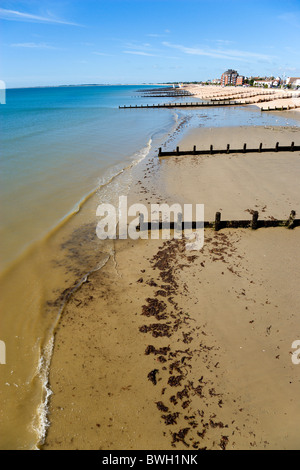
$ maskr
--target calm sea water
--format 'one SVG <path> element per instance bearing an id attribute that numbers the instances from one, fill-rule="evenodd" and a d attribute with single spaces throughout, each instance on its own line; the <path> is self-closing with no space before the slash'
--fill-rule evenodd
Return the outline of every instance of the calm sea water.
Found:
<path id="1" fill-rule="evenodd" d="M 269 114 L 250 108 L 225 108 L 185 110 L 119 110 L 118 105 L 158 103 L 158 99 L 141 98 L 137 92 L 140 86 L 107 86 L 103 87 L 73 87 L 7 90 L 7 105 L 0 106 L 0 285 L 1 293 L 0 340 L 5 341 L 7 348 L 7 365 L 0 365 L 0 449 L 35 449 L 45 436 L 47 421 L 47 401 L 49 397 L 48 376 L 53 343 L 53 334 L 66 298 L 63 294 L 78 288 L 88 273 L 100 268 L 109 255 L 111 247 L 102 245 L 90 236 L 96 230 L 88 224 L 95 221 L 95 207 L 88 198 L 96 192 L 96 203 L 111 201 L 116 196 L 126 193 L 130 172 L 130 167 L 163 143 L 182 118 L 187 118 L 185 130 L 192 126 L 208 127 L 250 125 L 299 126 L 299 121 L 293 119 L 293 115 Z"/>
<path id="2" fill-rule="evenodd" d="M 141 110 L 137 112 L 117 109 L 120 104 L 137 104 L 145 102 L 136 91 L 142 87 L 107 86 L 103 87 L 73 87 L 7 90 L 7 104 L 0 107 L 0 148 L 1 184 L 0 188 L 1 206 L 0 229 L 1 244 L 0 253 L 0 270 L 13 260 L 29 245 L 43 236 L 77 207 L 80 202 L 96 188 L 108 181 L 116 172 L 138 157 L 137 153 L 143 149 L 154 135 L 171 126 L 173 119 L 170 113 L 157 111 L 153 113 Z"/>

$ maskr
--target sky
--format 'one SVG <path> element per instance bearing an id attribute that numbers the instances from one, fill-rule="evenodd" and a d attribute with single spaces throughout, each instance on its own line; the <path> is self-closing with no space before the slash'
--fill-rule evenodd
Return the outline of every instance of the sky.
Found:
<path id="1" fill-rule="evenodd" d="M 60 85 L 67 84 L 134 84 L 191 81 L 199 81 L 217 78 L 228 68 L 236 69 L 242 76 L 300 76 L 300 0 L 182 0 L 27 0 L 11 1 L 1 0 L 0 13 L 0 80 L 4 80 L 8 88 Z"/>

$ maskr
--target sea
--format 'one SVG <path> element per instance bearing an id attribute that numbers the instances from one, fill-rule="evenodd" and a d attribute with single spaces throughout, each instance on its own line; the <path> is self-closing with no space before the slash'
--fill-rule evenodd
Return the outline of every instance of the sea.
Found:
<path id="1" fill-rule="evenodd" d="M 299 127 L 299 120 L 291 114 L 261 113 L 256 107 L 145 109 L 119 109 L 119 106 L 160 103 L 168 101 L 199 101 L 194 98 L 148 98 L 141 91 L 153 90 L 154 85 L 132 85 L 128 86 L 74 86 L 16 89 L 7 89 L 6 104 L 0 107 L 0 340 L 5 346 L 5 358 L 0 365 L 0 450 L 27 450 L 41 448 L 49 425 L 48 405 L 51 394 L 49 371 L 56 329 L 65 306 L 71 295 L 85 283 L 90 273 L 103 267 L 113 252 L 113 243 L 100 243 L 95 234 L 97 205 L 104 202 L 116 204 L 119 195 L 126 195 L 133 183 L 132 169 L 144 159 L 157 156 L 157 150 L 174 134 L 173 144 L 192 127 L 253 126 L 276 126 Z"/>

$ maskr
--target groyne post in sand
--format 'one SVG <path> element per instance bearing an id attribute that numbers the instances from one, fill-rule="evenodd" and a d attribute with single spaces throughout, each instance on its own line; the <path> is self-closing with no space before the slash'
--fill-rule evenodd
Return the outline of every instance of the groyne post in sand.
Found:
<path id="1" fill-rule="evenodd" d="M 257 230 L 258 226 L 259 211 L 258 213 L 258 211 L 254 211 L 253 214 L 251 225 L 252 230 Z"/>
<path id="2" fill-rule="evenodd" d="M 288 229 L 293 229 L 295 225 L 296 211 L 293 210 L 290 215 L 288 222 L 288 226 L 287 224 Z"/>
<path id="3" fill-rule="evenodd" d="M 221 213 L 219 212 L 217 212 L 215 218 L 215 231 L 219 231 L 221 228 Z"/>

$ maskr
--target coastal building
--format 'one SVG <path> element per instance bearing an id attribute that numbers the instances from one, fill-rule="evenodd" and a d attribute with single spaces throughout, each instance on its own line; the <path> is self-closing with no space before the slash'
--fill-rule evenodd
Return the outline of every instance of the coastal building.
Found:
<path id="1" fill-rule="evenodd" d="M 254 86 L 267 88 L 271 88 L 278 87 L 281 85 L 282 81 L 280 77 L 275 78 L 273 77 L 264 77 L 266 78 L 255 77 L 253 83 Z"/>
<path id="2" fill-rule="evenodd" d="M 232 69 L 230 69 L 228 70 L 222 74 L 221 81 L 221 85 L 224 86 L 230 85 L 235 87 L 238 76 L 238 72 Z"/>
<path id="3" fill-rule="evenodd" d="M 298 77 L 288 77 L 286 81 L 286 85 L 288 85 L 292 88 L 297 89 L 300 87 L 300 78 Z"/>
<path id="4" fill-rule="evenodd" d="M 245 77 L 243 76 L 238 76 L 237 78 L 236 85 L 239 86 L 243 86 L 244 84 Z"/>
<path id="5" fill-rule="evenodd" d="M 277 77 L 273 82 L 272 86 L 275 87 L 279 87 L 281 85 L 282 81 L 280 77 Z"/>
<path id="6" fill-rule="evenodd" d="M 233 86 L 240 86 L 244 84 L 244 80 L 245 78 L 244 76 L 240 76 L 236 70 L 230 69 L 223 73 L 223 74 L 221 78 L 221 85 L 224 86 L 230 85 Z"/>

